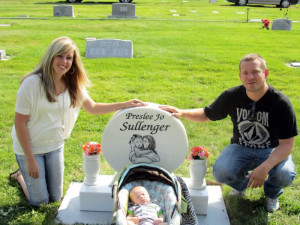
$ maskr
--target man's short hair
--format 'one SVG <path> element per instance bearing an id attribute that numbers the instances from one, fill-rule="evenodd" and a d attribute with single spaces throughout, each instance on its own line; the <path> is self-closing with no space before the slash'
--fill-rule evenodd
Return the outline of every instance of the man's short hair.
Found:
<path id="1" fill-rule="evenodd" d="M 259 60 L 261 64 L 261 67 L 264 71 L 267 67 L 266 64 L 266 60 L 261 56 L 259 54 L 251 53 L 246 55 L 240 60 L 239 67 L 240 72 L 241 70 L 241 64 L 242 62 L 246 62 L 253 61 L 257 59 Z"/>

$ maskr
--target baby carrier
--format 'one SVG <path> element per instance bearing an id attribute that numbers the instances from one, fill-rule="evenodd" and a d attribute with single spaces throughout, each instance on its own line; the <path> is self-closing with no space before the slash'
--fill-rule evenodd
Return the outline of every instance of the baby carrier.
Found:
<path id="1" fill-rule="evenodd" d="M 141 163 L 128 166 L 122 169 L 116 176 L 112 190 L 112 195 L 114 204 L 113 209 L 113 222 L 117 225 L 125 225 L 127 224 L 126 220 L 127 210 L 130 203 L 129 198 L 129 193 L 132 188 L 136 186 L 141 186 L 145 187 L 149 194 L 152 202 L 157 204 L 162 208 L 165 220 L 168 224 L 177 225 L 181 224 L 184 225 L 198 225 L 197 219 L 189 193 L 186 185 L 182 178 L 178 177 L 162 168 L 158 166 L 150 164 Z"/>

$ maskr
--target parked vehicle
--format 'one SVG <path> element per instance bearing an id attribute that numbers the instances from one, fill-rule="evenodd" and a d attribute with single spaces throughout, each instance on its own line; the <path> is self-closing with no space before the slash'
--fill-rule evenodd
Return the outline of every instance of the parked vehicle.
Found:
<path id="1" fill-rule="evenodd" d="M 78 3 L 82 2 L 82 0 L 66 0 L 67 3 Z M 120 3 L 130 3 L 134 0 L 119 0 Z"/>
<path id="2" fill-rule="evenodd" d="M 248 4 L 261 4 L 272 5 L 276 5 L 278 7 L 287 8 L 291 5 L 297 4 L 298 2 L 298 0 L 226 0 L 229 2 L 235 3 L 235 4 L 240 6 L 244 6 Z"/>

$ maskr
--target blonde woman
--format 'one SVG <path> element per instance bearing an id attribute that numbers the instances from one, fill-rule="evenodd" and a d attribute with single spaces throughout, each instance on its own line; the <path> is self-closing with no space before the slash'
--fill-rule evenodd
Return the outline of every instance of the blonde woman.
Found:
<path id="1" fill-rule="evenodd" d="M 112 103 L 95 103 L 89 96 L 86 90 L 90 83 L 82 64 L 80 55 L 75 43 L 69 37 L 60 37 L 53 40 L 45 54 L 35 69 L 23 78 L 17 94 L 17 99 L 15 113 L 15 122 L 12 129 L 13 149 L 20 169 L 11 174 L 11 178 L 18 181 L 21 185 L 25 194 L 31 205 L 36 206 L 53 201 L 60 201 L 63 190 L 63 174 L 64 170 L 63 157 L 64 142 L 70 135 L 80 111 L 81 107 L 90 114 L 101 114 L 108 113 L 125 108 L 145 105 L 142 101 L 134 99 L 126 102 Z"/>

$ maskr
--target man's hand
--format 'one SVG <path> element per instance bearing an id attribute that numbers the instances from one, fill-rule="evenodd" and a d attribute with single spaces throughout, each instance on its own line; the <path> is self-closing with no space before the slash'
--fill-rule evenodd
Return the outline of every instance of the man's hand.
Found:
<path id="1" fill-rule="evenodd" d="M 250 179 L 248 183 L 247 188 L 258 188 L 264 185 L 264 183 L 267 178 L 268 174 L 270 170 L 265 164 L 262 164 L 256 168 L 248 175 L 245 177 L 250 178 Z"/>
<path id="2" fill-rule="evenodd" d="M 181 117 L 182 115 L 182 111 L 172 106 L 164 105 L 160 105 L 159 108 L 166 111 L 170 112 L 172 115 L 173 116 L 177 118 Z"/>

